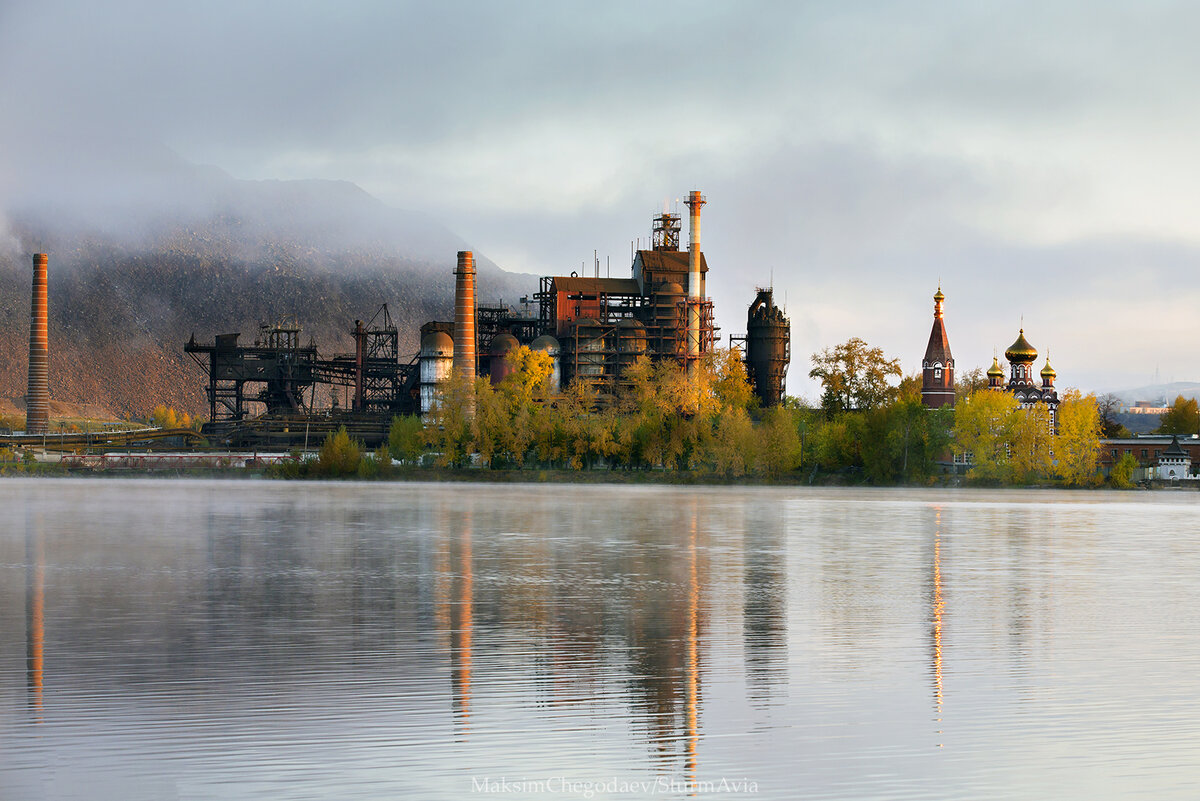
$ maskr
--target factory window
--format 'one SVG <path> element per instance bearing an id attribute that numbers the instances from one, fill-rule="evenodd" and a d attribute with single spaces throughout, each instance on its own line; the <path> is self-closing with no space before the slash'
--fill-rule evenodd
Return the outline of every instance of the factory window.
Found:
<path id="1" fill-rule="evenodd" d="M 1161 449 L 1155 449 L 1154 453 L 1156 458 L 1160 457 L 1161 453 Z"/>
<path id="2" fill-rule="evenodd" d="M 1148 455 L 1148 451 L 1147 449 L 1143 449 L 1142 448 L 1141 453 L 1142 458 L 1146 458 Z"/>
<path id="3" fill-rule="evenodd" d="M 1112 449 L 1111 454 L 1114 459 L 1116 459 L 1118 455 L 1118 449 Z"/>

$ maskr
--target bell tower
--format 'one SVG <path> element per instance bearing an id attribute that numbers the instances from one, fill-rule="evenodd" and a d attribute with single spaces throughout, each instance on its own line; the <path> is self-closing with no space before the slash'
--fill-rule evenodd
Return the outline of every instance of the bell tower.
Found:
<path id="1" fill-rule="evenodd" d="M 934 316 L 932 329 L 922 365 L 922 403 L 929 408 L 939 408 L 943 406 L 953 406 L 955 401 L 954 382 L 954 363 L 949 344 L 944 322 L 944 296 L 939 286 L 934 298 Z"/>

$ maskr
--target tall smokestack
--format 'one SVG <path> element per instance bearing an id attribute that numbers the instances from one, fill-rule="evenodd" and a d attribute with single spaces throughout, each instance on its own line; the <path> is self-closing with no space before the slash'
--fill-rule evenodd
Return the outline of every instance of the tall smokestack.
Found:
<path id="1" fill-rule="evenodd" d="M 459 251 L 456 276 L 453 371 L 455 375 L 473 379 L 476 372 L 475 295 L 475 271 L 472 251 Z"/>
<path id="2" fill-rule="evenodd" d="M 699 357 L 701 337 L 700 332 L 700 311 L 699 302 L 702 298 L 701 279 L 700 212 L 706 201 L 699 190 L 695 190 L 690 193 L 686 203 L 690 210 L 689 263 L 689 272 L 687 330 L 687 356 L 693 359 Z"/>
<path id="3" fill-rule="evenodd" d="M 28 383 L 26 399 L 27 418 L 26 431 L 31 434 L 46 434 L 48 427 L 49 415 L 48 368 L 48 257 L 46 253 L 33 254 L 33 268 Z"/>

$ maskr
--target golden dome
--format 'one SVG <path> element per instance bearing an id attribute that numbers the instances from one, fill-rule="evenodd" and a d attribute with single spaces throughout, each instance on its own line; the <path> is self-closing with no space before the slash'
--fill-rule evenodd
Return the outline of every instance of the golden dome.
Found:
<path id="1" fill-rule="evenodd" d="M 1038 352 L 1025 338 L 1022 327 L 1018 338 L 1005 352 L 1006 358 L 1009 362 L 1022 363 L 1031 363 L 1037 358 Z"/>
<path id="2" fill-rule="evenodd" d="M 1045 380 L 1053 380 L 1056 376 L 1056 371 L 1051 367 L 1048 357 L 1045 365 L 1040 372 L 1041 377 Z"/>
<path id="3" fill-rule="evenodd" d="M 945 296 L 942 292 L 939 284 L 936 294 L 934 296 L 934 300 L 939 302 L 944 301 Z"/>
<path id="4" fill-rule="evenodd" d="M 990 378 L 1002 378 L 1004 373 L 998 362 L 998 358 L 994 357 L 992 366 L 988 370 L 986 375 Z"/>

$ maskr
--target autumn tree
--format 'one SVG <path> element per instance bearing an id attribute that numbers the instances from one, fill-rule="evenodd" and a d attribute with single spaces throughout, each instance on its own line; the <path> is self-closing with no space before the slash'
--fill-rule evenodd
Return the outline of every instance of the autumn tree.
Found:
<path id="1" fill-rule="evenodd" d="M 1058 422 L 1054 445 L 1057 474 L 1065 484 L 1078 486 L 1091 485 L 1098 482 L 1099 456 L 1099 441 L 1102 431 L 1102 425 L 1097 398 L 1091 394 L 1084 396 L 1076 389 L 1068 389 L 1058 407 Z"/>
<path id="2" fill-rule="evenodd" d="M 1157 433 L 1170 434 L 1185 434 L 1200 433 L 1200 409 L 1195 398 L 1189 398 L 1179 395 L 1166 413 L 1161 416 Z"/>
<path id="3" fill-rule="evenodd" d="M 1010 451 L 1021 411 L 1015 397 L 1009 393 L 984 389 L 973 393 L 956 405 L 952 444 L 953 453 L 969 460 L 971 467 L 967 475 L 972 478 L 994 481 L 1004 481 L 1012 478 Z"/>
<path id="4" fill-rule="evenodd" d="M 899 359 L 887 359 L 880 348 L 872 347 L 859 338 L 853 337 L 845 343 L 812 355 L 813 366 L 808 376 L 821 380 L 824 389 L 820 405 L 830 415 L 841 411 L 873 409 L 893 399 L 898 389 L 888 381 L 902 375 Z"/>
<path id="5" fill-rule="evenodd" d="M 1050 476 L 1053 466 L 1053 434 L 1050 407 L 1043 403 L 1035 403 L 1024 409 L 1018 409 L 1013 422 L 1009 451 L 1010 478 L 1017 483 L 1027 483 Z"/>
<path id="6" fill-rule="evenodd" d="M 329 434 L 322 445 L 314 469 L 317 474 L 337 477 L 356 475 L 362 458 L 362 449 L 360 444 L 351 439 L 345 427 L 341 426 L 337 431 Z"/>

